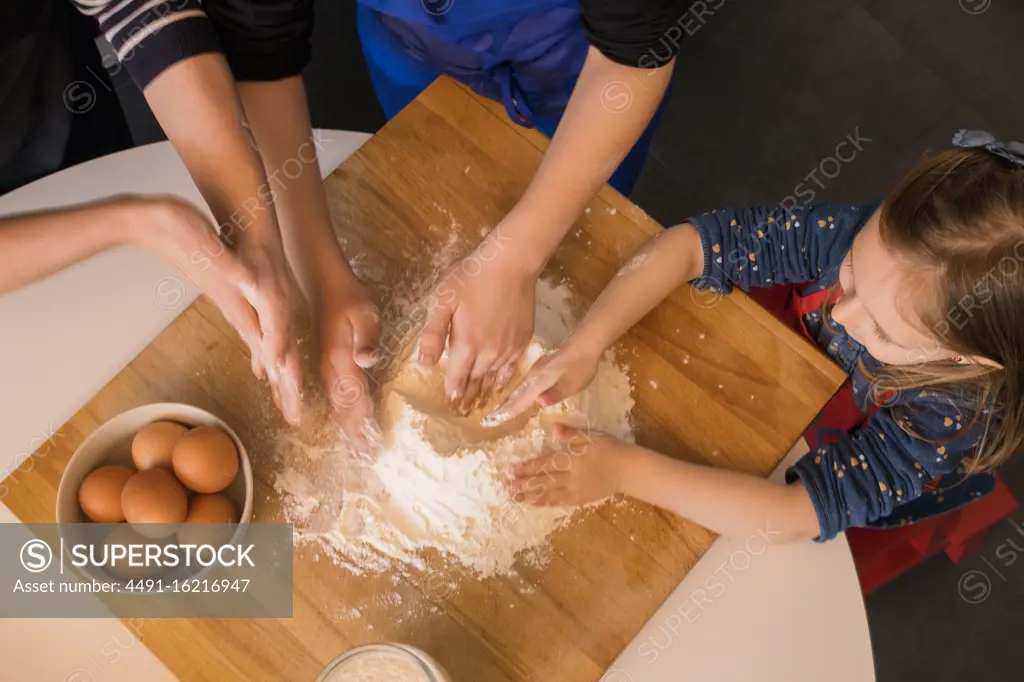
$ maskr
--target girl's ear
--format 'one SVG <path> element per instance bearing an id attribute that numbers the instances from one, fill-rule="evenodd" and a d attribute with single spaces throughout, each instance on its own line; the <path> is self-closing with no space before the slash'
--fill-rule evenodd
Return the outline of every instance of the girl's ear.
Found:
<path id="1" fill-rule="evenodd" d="M 1001 370 L 1005 368 L 996 361 L 980 356 L 963 356 L 957 355 L 952 359 L 959 364 L 974 364 L 999 369 Z"/>

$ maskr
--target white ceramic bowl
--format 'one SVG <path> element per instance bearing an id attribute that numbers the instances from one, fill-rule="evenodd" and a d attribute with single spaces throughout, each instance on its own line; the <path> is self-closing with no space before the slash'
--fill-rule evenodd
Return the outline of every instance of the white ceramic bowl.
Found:
<path id="1" fill-rule="evenodd" d="M 155 421 L 174 421 L 189 427 L 202 426 L 216 427 L 229 435 L 238 450 L 240 461 L 239 472 L 235 479 L 223 492 L 241 511 L 240 520 L 243 525 L 252 520 L 253 482 L 250 462 L 243 444 L 234 431 L 218 417 L 198 407 L 176 403 L 156 403 L 131 409 L 112 418 L 100 426 L 83 441 L 71 457 L 61 477 L 57 494 L 56 523 L 71 523 L 87 521 L 78 503 L 78 491 L 85 477 L 95 469 L 108 464 L 121 464 L 135 468 L 131 456 L 131 443 L 136 433 L 143 427 Z"/>
<path id="2" fill-rule="evenodd" d="M 218 417 L 198 407 L 176 403 L 157 403 L 138 407 L 117 415 L 100 426 L 83 441 L 71 457 L 62 475 L 57 492 L 56 522 L 62 525 L 60 532 L 64 535 L 63 524 L 88 522 L 78 503 L 78 492 L 85 477 L 100 466 L 118 464 L 134 467 L 131 455 L 131 443 L 136 433 L 143 427 L 155 421 L 174 421 L 189 427 L 202 426 L 216 427 L 226 433 L 234 443 L 240 458 L 239 472 L 234 480 L 223 492 L 241 511 L 239 525 L 232 538 L 231 543 L 240 542 L 252 517 L 253 497 L 253 480 L 250 462 L 243 444 L 234 431 Z"/>
<path id="3" fill-rule="evenodd" d="M 451 678 L 438 662 L 425 652 L 409 645 L 396 643 L 379 643 L 356 647 L 340 655 L 329 663 L 318 676 L 315 682 L 357 682 L 357 678 L 346 674 L 347 667 L 366 659 L 380 656 L 393 657 L 407 662 L 422 673 L 422 682 L 452 682 Z"/>

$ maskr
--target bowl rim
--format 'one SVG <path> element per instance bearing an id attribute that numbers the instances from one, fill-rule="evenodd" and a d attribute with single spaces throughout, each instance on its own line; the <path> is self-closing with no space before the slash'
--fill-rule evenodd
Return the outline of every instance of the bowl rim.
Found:
<path id="1" fill-rule="evenodd" d="M 314 682 L 327 682 L 330 676 L 346 663 L 364 654 L 379 653 L 385 653 L 396 656 L 413 665 L 424 674 L 426 682 L 449 682 L 449 676 L 432 657 L 424 651 L 414 646 L 401 643 L 384 641 L 356 646 L 343 652 L 330 661 L 321 671 Z"/>

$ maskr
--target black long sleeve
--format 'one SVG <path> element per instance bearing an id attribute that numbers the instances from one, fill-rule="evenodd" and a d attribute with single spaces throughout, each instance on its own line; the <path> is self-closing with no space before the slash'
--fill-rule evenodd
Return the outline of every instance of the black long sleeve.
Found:
<path id="1" fill-rule="evenodd" d="M 297 75 L 309 60 L 311 52 L 309 41 L 313 23 L 313 0 L 210 0 L 202 3 L 198 0 L 171 0 L 155 4 L 147 0 L 70 0 L 79 11 L 95 20 L 98 28 L 112 44 L 119 59 L 141 89 L 163 71 L 179 61 L 203 53 L 224 52 L 237 80 L 270 81 Z"/>
<path id="2" fill-rule="evenodd" d="M 237 81 L 271 81 L 298 75 L 311 58 L 310 38 L 313 26 L 313 0 L 264 0 L 258 3 L 251 0 L 215 0 L 204 5 L 224 48 L 225 53 Z"/>

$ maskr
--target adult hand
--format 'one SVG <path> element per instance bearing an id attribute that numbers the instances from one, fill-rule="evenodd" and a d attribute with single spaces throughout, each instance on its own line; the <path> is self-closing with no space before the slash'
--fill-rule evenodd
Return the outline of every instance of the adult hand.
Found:
<path id="1" fill-rule="evenodd" d="M 557 425 L 554 434 L 560 447 L 546 449 L 540 457 L 514 466 L 510 469 L 511 478 L 506 484 L 506 489 L 514 500 L 538 506 L 576 506 L 603 499 L 621 491 L 623 487 L 624 473 L 634 447 L 601 432 L 586 432 L 563 425 Z"/>
<path id="2" fill-rule="evenodd" d="M 600 355 L 579 348 L 570 340 L 561 348 L 538 359 L 519 384 L 509 395 L 504 402 L 482 421 L 483 425 L 492 426 L 501 424 L 520 415 L 536 402 L 543 406 L 552 405 L 579 393 L 592 382 L 597 372 Z"/>
<path id="3" fill-rule="evenodd" d="M 252 238 L 245 239 L 237 252 L 229 250 L 205 215 L 189 203 L 166 197 L 156 203 L 158 214 L 156 229 L 142 238 L 142 245 L 150 248 L 167 261 L 180 267 L 218 307 L 249 348 L 253 372 L 258 377 L 267 376 L 271 383 L 275 401 L 289 423 L 298 424 L 301 410 L 301 370 L 292 321 L 292 291 L 290 271 L 279 243 Z"/>
<path id="4" fill-rule="evenodd" d="M 320 358 L 319 368 L 332 411 L 345 440 L 352 444 L 357 454 L 371 455 L 380 439 L 374 419 L 372 398 L 365 368 L 375 365 L 380 331 L 380 313 L 373 296 L 369 289 L 347 272 L 342 282 L 323 292 L 321 301 L 314 306 L 314 327 L 317 335 Z"/>
<path id="5" fill-rule="evenodd" d="M 285 258 L 282 245 L 279 241 L 246 236 L 239 249 L 239 256 L 255 275 L 254 286 L 243 288 L 242 292 L 258 316 L 261 333 L 261 359 L 277 405 L 289 422 L 297 425 L 300 419 L 302 387 L 301 364 L 293 321 L 295 290 L 290 269 Z"/>
<path id="6" fill-rule="evenodd" d="M 471 253 L 448 268 L 429 298 L 428 311 L 419 342 L 418 362 L 426 367 L 438 363 L 447 341 L 448 359 L 445 381 L 446 400 L 450 408 L 463 415 L 487 401 L 494 389 L 504 386 L 511 378 L 517 361 L 534 332 L 536 272 L 522 265 L 514 253 L 501 251 L 499 230 L 495 230 Z"/>

